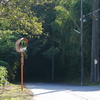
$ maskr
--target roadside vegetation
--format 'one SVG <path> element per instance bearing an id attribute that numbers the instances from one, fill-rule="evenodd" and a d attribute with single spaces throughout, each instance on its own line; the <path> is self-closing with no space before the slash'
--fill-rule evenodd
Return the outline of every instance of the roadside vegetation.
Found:
<path id="1" fill-rule="evenodd" d="M 29 90 L 30 89 L 24 88 L 22 92 L 21 89 L 20 85 L 16 84 L 10 84 L 8 81 L 8 72 L 6 68 L 7 67 L 0 66 L 0 100 L 31 100 L 31 98 L 33 97 L 33 93 Z"/>
<path id="2" fill-rule="evenodd" d="M 8 84 L 8 85 L 1 87 L 0 88 L 0 100 L 31 100 L 33 96 L 33 93 L 31 92 L 32 91 L 26 88 L 22 89 L 24 90 L 22 91 L 21 92 L 20 85 L 15 84 L 17 85 L 13 84 Z"/>

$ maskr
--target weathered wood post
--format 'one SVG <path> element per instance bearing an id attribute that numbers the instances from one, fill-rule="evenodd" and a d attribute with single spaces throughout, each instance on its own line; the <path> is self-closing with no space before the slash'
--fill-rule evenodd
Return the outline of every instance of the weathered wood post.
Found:
<path id="1" fill-rule="evenodd" d="M 16 51 L 20 53 L 21 59 L 21 89 L 23 92 L 23 89 L 24 85 L 23 87 L 24 82 L 23 73 L 24 59 L 24 52 L 27 48 L 28 40 L 25 38 L 20 38 L 22 39 L 18 39 L 15 44 L 15 47 Z"/>

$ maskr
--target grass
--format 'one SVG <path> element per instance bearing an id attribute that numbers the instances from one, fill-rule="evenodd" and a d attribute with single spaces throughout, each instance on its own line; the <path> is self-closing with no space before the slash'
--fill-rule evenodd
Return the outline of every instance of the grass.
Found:
<path id="1" fill-rule="evenodd" d="M 75 79 L 66 79 L 68 80 L 64 79 L 60 82 L 64 83 L 68 83 L 69 84 L 81 86 L 81 79 L 73 78 Z M 93 83 L 90 83 L 90 79 L 89 78 L 85 78 L 84 81 L 84 86 L 100 86 L 100 80 L 97 84 Z"/>
<path id="2" fill-rule="evenodd" d="M 100 80 L 97 84 L 94 83 L 88 85 L 91 86 L 100 86 Z"/>
<path id="3" fill-rule="evenodd" d="M 32 100 L 33 94 L 29 89 L 25 88 L 24 87 L 23 92 L 22 90 L 21 92 L 20 85 L 16 84 L 18 85 L 12 84 L 10 84 L 3 87 L 0 87 L 0 100 Z"/>

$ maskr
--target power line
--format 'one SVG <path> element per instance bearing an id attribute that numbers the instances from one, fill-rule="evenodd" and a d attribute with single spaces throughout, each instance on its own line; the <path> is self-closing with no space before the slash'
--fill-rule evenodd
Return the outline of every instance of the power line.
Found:
<path id="1" fill-rule="evenodd" d="M 81 30 L 73 18 L 69 12 L 67 10 L 67 12 L 72 20 L 73 20 L 74 24 L 76 25 L 80 32 Z"/>
<path id="2" fill-rule="evenodd" d="M 100 11 L 100 8 L 96 10 L 87 14 L 82 17 L 84 17 L 88 16 L 96 12 Z"/>

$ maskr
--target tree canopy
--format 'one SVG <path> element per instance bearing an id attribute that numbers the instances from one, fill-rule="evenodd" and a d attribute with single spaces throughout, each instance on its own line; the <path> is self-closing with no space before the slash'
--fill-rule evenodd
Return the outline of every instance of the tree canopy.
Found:
<path id="1" fill-rule="evenodd" d="M 16 74 L 15 75 L 16 79 L 19 79 L 19 70 L 20 66 L 19 55 L 15 50 L 15 43 L 17 39 L 24 37 L 26 37 L 29 41 L 28 47 L 26 52 L 25 53 L 25 80 L 28 81 L 30 80 L 35 81 L 51 81 L 52 77 L 52 68 L 54 65 L 54 81 L 62 81 L 67 82 L 67 81 L 76 79 L 80 80 L 81 74 L 81 67 L 80 60 L 81 62 L 80 40 L 81 42 L 80 34 L 75 31 L 80 31 L 80 8 L 81 0 L 22 0 L 1 0 L 0 3 L 0 57 L 0 61 L 4 61 L 8 63 L 9 64 L 5 67 L 10 66 L 13 71 L 16 70 Z M 84 40 L 84 55 L 85 63 L 84 61 L 85 73 L 85 80 L 90 79 L 91 61 L 91 55 L 90 50 L 91 52 L 92 31 L 92 21 L 93 17 L 91 13 L 90 15 L 86 17 L 86 21 L 83 25 L 84 35 L 83 34 Z M 83 5 L 83 14 L 86 15 L 93 11 L 93 9 L 92 5 L 93 1 L 89 0 L 84 0 Z M 100 1 L 99 4 L 100 6 Z"/>

